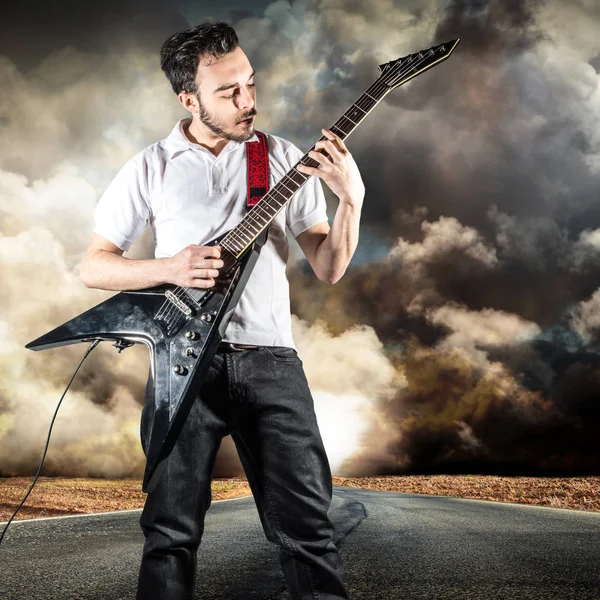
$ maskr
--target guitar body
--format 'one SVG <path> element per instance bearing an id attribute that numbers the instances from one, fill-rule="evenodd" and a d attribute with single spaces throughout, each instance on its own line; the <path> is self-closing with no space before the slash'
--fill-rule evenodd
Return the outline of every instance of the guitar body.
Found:
<path id="1" fill-rule="evenodd" d="M 198 290 L 200 297 L 192 297 L 176 286 L 166 285 L 140 290 L 120 292 L 108 299 L 28 344 L 27 349 L 40 350 L 95 340 L 113 341 L 120 350 L 136 343 L 144 343 L 150 350 L 153 400 L 153 419 L 147 447 L 143 490 L 151 493 L 160 476 L 164 462 L 175 442 L 226 329 L 257 260 L 267 235 L 262 235 L 248 249 L 240 259 L 225 261 L 230 263 L 224 277 L 210 290 Z M 214 240 L 206 245 L 216 245 L 220 240 Z"/>

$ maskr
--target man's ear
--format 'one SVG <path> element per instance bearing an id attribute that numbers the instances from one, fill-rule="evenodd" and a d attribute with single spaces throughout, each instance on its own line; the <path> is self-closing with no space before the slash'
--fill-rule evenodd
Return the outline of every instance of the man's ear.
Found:
<path id="1" fill-rule="evenodd" d="M 180 92 L 178 95 L 178 99 L 179 101 L 185 109 L 192 113 L 198 112 L 198 102 L 195 94 L 192 94 L 184 92 Z"/>

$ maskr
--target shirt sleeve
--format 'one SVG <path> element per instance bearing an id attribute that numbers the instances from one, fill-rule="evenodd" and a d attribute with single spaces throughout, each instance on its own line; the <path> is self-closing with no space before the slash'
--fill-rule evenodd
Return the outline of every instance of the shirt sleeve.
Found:
<path id="1" fill-rule="evenodd" d="M 286 207 L 286 222 L 287 226 L 295 238 L 307 229 L 319 223 L 328 221 L 326 201 L 320 179 L 316 177 L 310 177 L 300 190 L 296 192 Z M 289 162 L 290 168 L 296 164 L 302 157 L 305 154 L 293 144 L 286 150 L 286 156 Z"/>
<path id="2" fill-rule="evenodd" d="M 95 209 L 93 231 L 116 245 L 124 251 L 128 251 L 134 241 L 144 230 L 150 220 L 150 210 L 147 189 L 147 175 L 143 160 L 139 157 L 133 157 L 120 170 L 102 195 Z"/>

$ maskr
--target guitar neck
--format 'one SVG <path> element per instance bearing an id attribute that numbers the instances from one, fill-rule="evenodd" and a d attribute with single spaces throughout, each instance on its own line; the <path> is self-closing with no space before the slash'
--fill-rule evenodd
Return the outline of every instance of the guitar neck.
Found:
<path id="1" fill-rule="evenodd" d="M 309 152 L 315 149 L 315 144 L 310 149 L 262 199 L 253 207 L 239 224 L 226 235 L 220 243 L 221 247 L 237 258 L 241 256 L 249 246 L 271 223 L 292 197 L 306 182 L 311 177 L 301 172 L 296 169 L 299 163 L 312 167 L 317 167 L 318 163 L 308 156 Z M 329 129 L 344 140 L 348 137 L 390 90 L 388 86 L 377 80 L 345 112 Z M 322 136 L 319 141 L 326 140 Z"/>
<path id="2" fill-rule="evenodd" d="M 348 109 L 329 129 L 344 141 L 384 97 L 389 92 L 445 60 L 451 55 L 460 40 L 456 39 L 378 66 L 382 74 Z M 232 257 L 239 258 L 261 233 L 265 230 L 298 190 L 305 184 L 309 177 L 296 169 L 299 163 L 312 167 L 318 167 L 319 163 L 309 157 L 307 152 L 287 173 L 248 213 L 241 222 L 224 237 L 220 244 Z M 322 136 L 319 141 L 327 139 Z M 309 151 L 314 150 L 314 144 Z"/>

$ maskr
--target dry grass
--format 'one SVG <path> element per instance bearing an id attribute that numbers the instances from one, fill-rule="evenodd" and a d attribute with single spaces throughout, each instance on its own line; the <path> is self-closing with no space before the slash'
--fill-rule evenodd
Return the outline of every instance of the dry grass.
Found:
<path id="1" fill-rule="evenodd" d="M 146 494 L 142 492 L 140 479 L 96 479 L 82 478 L 40 477 L 27 500 L 16 516 L 15 520 L 121 510 L 143 508 Z M 19 477 L 0 478 L 0 521 L 7 521 L 28 490 L 32 479 Z M 215 479 L 212 485 L 212 499 L 219 500 L 251 494 L 247 481 L 243 478 Z"/>
<path id="2" fill-rule="evenodd" d="M 333 477 L 333 484 L 365 489 L 468 498 L 506 502 L 512 502 L 581 510 L 600 511 L 600 477 L 547 478 L 529 477 L 507 477 L 484 475 L 424 475 L 353 478 Z M 34 518 L 142 508 L 145 498 L 139 479 L 81 479 L 41 477 L 26 502 L 17 515 L 16 520 Z M 0 478 L 0 521 L 8 520 L 28 489 L 32 479 L 30 478 Z M 212 485 L 213 500 L 236 497 L 250 494 L 249 486 L 244 478 L 216 479 Z"/>
<path id="3" fill-rule="evenodd" d="M 504 502 L 510 502 L 581 510 L 600 511 L 600 477 L 572 477 L 566 478 L 478 475 L 420 475 L 416 476 L 400 476 L 349 478 L 334 477 L 334 484 L 358 488 L 419 494 L 428 494 Z"/>

